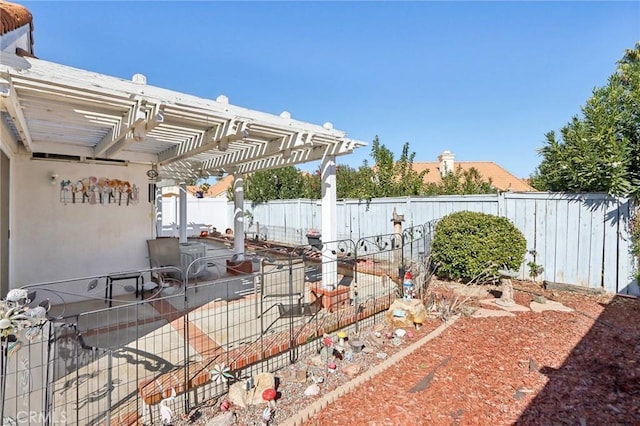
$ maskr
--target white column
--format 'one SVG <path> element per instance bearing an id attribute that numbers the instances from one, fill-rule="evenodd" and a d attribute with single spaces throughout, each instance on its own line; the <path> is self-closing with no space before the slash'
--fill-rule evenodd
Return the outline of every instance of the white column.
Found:
<path id="1" fill-rule="evenodd" d="M 179 220 L 177 221 L 179 228 L 179 243 L 187 243 L 187 198 L 186 183 L 181 183 L 179 186 Z"/>
<path id="2" fill-rule="evenodd" d="M 163 222 L 163 217 L 164 213 L 162 207 L 162 192 L 160 187 L 156 186 L 155 193 L 154 198 L 155 196 L 155 208 L 151 208 L 155 213 L 155 227 L 156 231 L 154 237 L 155 238 L 162 236 Z"/>
<path id="3" fill-rule="evenodd" d="M 244 260 L 244 253 L 245 249 L 244 242 L 244 191 L 243 185 L 244 185 L 242 174 L 234 174 L 234 182 L 233 186 L 234 194 L 234 251 L 238 256 L 238 260 Z"/>
<path id="4" fill-rule="evenodd" d="M 323 264 L 322 265 L 322 277 L 323 289 L 331 286 L 336 287 L 338 283 L 337 274 L 336 250 L 337 230 L 336 226 L 337 220 L 336 164 L 334 156 L 326 156 L 323 158 L 321 166 L 321 178 L 322 202 L 321 211 L 322 215 L 321 220 L 321 231 L 323 244 L 322 253 Z"/>

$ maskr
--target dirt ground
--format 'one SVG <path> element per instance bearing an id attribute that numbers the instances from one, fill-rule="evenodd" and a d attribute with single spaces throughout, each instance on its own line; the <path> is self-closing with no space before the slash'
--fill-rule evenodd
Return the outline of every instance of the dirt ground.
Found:
<path id="1" fill-rule="evenodd" d="M 528 307 L 538 294 L 571 308 L 573 312 L 516 312 L 514 316 L 479 318 L 463 316 L 437 337 L 317 413 L 305 425 L 622 425 L 640 425 L 640 299 L 609 295 L 587 295 L 563 291 L 548 291 L 533 282 L 516 282 L 514 296 L 516 303 Z M 398 344 L 384 335 L 394 331 L 393 327 L 380 324 L 363 329 L 362 335 L 371 350 L 354 356 L 352 361 L 338 360 L 336 373 L 328 373 L 324 365 L 318 366 L 308 357 L 276 373 L 279 381 L 278 400 L 270 425 L 278 424 L 351 379 L 341 368 L 355 362 L 362 367 L 360 374 L 383 360 L 377 356 L 382 352 L 390 356 L 423 337 L 440 324 L 440 319 L 430 319 L 421 330 L 414 330 Z M 197 408 L 189 418 L 175 424 L 203 424 L 219 414 L 223 397 Z M 230 406 L 238 425 L 260 425 L 263 406 L 244 408 Z M 312 381 L 298 383 L 287 379 L 295 370 L 305 370 L 311 376 L 324 378 L 318 396 L 305 396 L 304 391 Z M 479 304 L 479 300 L 487 297 L 484 288 L 465 301 L 468 312 L 479 306 L 495 310 L 499 308 Z M 437 282 L 433 285 L 435 293 L 452 295 L 451 284 Z M 373 337 L 377 330 L 383 337 Z"/>

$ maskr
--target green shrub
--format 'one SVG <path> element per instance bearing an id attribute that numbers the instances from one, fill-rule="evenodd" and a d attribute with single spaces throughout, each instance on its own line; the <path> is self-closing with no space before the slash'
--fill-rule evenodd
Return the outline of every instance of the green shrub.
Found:
<path id="1" fill-rule="evenodd" d="M 523 261 L 526 250 L 526 241 L 523 235 L 508 219 L 483 213 L 463 211 L 451 214 L 441 219 L 437 224 L 435 228 L 432 251 L 432 258 L 437 268 L 436 273 L 439 277 L 468 282 L 472 280 L 479 282 L 486 282 L 495 281 L 499 276 L 498 269 L 518 270 Z"/>

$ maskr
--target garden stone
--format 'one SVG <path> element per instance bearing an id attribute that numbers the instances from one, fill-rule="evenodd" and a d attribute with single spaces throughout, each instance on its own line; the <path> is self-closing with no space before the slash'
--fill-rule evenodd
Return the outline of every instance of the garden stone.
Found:
<path id="1" fill-rule="evenodd" d="M 566 306 L 559 302 L 548 300 L 547 299 L 546 303 L 538 303 L 534 301 L 530 302 L 530 307 L 533 312 L 538 313 L 545 311 L 573 312 L 573 309 Z"/>
<path id="2" fill-rule="evenodd" d="M 290 372 L 283 377 L 286 381 L 297 383 L 304 383 L 306 382 L 308 373 L 306 369 L 301 369 L 303 370 L 298 369 L 300 370 L 295 370 Z"/>
<path id="3" fill-rule="evenodd" d="M 427 317 L 427 312 L 425 307 L 421 300 L 417 299 L 406 300 L 400 299 L 396 299 L 391 305 L 385 315 L 386 322 L 394 327 L 414 327 L 414 324 L 420 324 L 424 323 Z"/>
<path id="4" fill-rule="evenodd" d="M 489 306 L 491 306 L 511 312 L 527 312 L 531 310 L 527 307 L 514 302 L 510 304 L 506 304 L 501 303 L 500 299 L 494 299 L 485 299 L 480 301 L 480 303 Z"/>
<path id="5" fill-rule="evenodd" d="M 268 372 L 262 372 L 254 376 L 254 381 L 255 385 L 253 389 L 248 392 L 249 396 L 247 400 L 250 405 L 256 405 L 261 404 L 265 402 L 262 397 L 263 393 L 266 389 L 275 389 L 275 374 Z"/>
<path id="6" fill-rule="evenodd" d="M 356 376 L 360 373 L 362 367 L 358 364 L 348 364 L 342 368 L 342 371 L 350 378 L 352 378 Z"/>
<path id="7" fill-rule="evenodd" d="M 537 303 L 542 304 L 546 303 L 546 301 L 547 301 L 545 297 L 541 295 L 534 295 L 533 300 L 533 301 Z"/>
<path id="8" fill-rule="evenodd" d="M 247 406 L 246 399 L 247 401 L 247 395 L 246 386 L 247 380 L 242 380 L 232 384 L 229 389 L 228 396 L 229 401 L 233 404 L 242 408 L 246 408 Z"/>

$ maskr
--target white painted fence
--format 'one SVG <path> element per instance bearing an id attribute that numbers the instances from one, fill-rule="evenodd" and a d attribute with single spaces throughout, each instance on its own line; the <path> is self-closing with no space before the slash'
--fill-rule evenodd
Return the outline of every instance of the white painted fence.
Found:
<path id="1" fill-rule="evenodd" d="M 393 232 L 391 217 L 394 209 L 405 217 L 404 227 L 421 224 L 462 210 L 477 211 L 507 217 L 522 231 L 527 241 L 527 249 L 536 253 L 535 262 L 545 269 L 537 279 L 603 289 L 610 292 L 640 295 L 640 288 L 634 277 L 634 261 L 631 251 L 629 220 L 632 211 L 631 200 L 611 197 L 603 194 L 527 193 L 506 193 L 495 195 L 384 198 L 370 201 L 346 200 L 338 201 L 337 239 L 350 239 L 354 242 L 363 237 Z M 256 233 L 270 240 L 299 244 L 306 244 L 306 232 L 312 228 L 319 228 L 321 223 L 321 208 L 318 200 L 279 200 L 253 206 L 248 201 L 244 206 L 248 215 L 244 225 L 247 232 Z M 232 227 L 233 205 L 223 200 L 195 199 L 188 202 L 188 222 L 211 224 L 221 230 Z M 533 253 L 528 253 L 520 271 L 520 278 L 529 279 L 528 262 L 534 260 Z"/>

